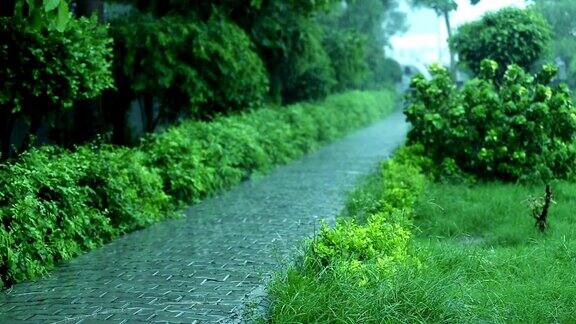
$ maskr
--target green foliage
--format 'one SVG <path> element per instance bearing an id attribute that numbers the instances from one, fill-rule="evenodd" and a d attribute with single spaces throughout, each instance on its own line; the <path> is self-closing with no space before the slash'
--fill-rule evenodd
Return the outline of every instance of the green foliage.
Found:
<path id="1" fill-rule="evenodd" d="M 52 147 L 34 149 L 22 155 L 18 161 L 0 166 L 0 265 L 0 287 L 43 275 L 57 264 L 98 246 L 124 233 L 138 229 L 173 215 L 174 209 L 188 203 L 194 202 L 238 183 L 253 173 L 269 170 L 272 166 L 298 157 L 324 143 L 377 119 L 390 112 L 394 107 L 395 95 L 389 91 L 376 92 L 353 92 L 332 96 L 322 103 L 276 108 L 266 108 L 243 114 L 217 118 L 212 122 L 189 121 L 150 138 L 140 148 L 132 149 L 109 146 L 83 146 L 72 152 Z"/>
<path id="2" fill-rule="evenodd" d="M 386 214 L 376 214 L 371 216 L 366 224 L 359 225 L 353 221 L 340 221 L 333 229 L 324 224 L 318 236 L 314 241 L 311 250 L 311 259 L 324 267 L 330 266 L 334 271 L 347 273 L 359 277 L 359 284 L 365 285 L 369 279 L 365 276 L 365 272 L 375 269 L 384 275 L 392 271 L 397 264 L 406 262 L 408 258 L 407 249 L 411 233 L 399 223 L 391 222 Z"/>
<path id="3" fill-rule="evenodd" d="M 72 19 L 69 9 L 68 0 L 17 0 L 15 3 L 14 17 L 17 22 L 25 25 L 27 29 L 37 31 L 39 31 L 44 28 L 50 31 L 57 31 L 62 32 L 67 28 L 69 23 Z"/>
<path id="4" fill-rule="evenodd" d="M 481 73 L 481 60 L 488 59 L 496 61 L 500 67 L 498 74 L 499 78 L 503 75 L 508 65 L 516 64 L 527 70 L 531 68 L 534 63 L 543 56 L 549 45 L 551 34 L 550 26 L 546 22 L 543 17 L 533 11 L 514 8 L 506 8 L 499 11 L 486 14 L 481 20 L 462 25 L 449 41 L 451 49 L 457 52 L 461 61 L 476 74 Z"/>
<path id="5" fill-rule="evenodd" d="M 382 164 L 380 171 L 364 185 L 360 187 L 351 195 L 343 216 L 332 229 L 324 224 L 319 235 L 312 240 L 302 259 L 293 267 L 289 269 L 287 275 L 273 280 L 269 288 L 272 299 L 270 315 L 273 322 L 308 322 L 312 321 L 333 322 L 378 322 L 385 318 L 392 320 L 394 313 L 392 309 L 377 311 L 371 307 L 378 305 L 377 310 L 387 305 L 383 300 L 398 298 L 380 292 L 396 290 L 389 282 L 396 283 L 396 278 L 407 271 L 411 273 L 420 267 L 420 262 L 412 255 L 411 242 L 412 213 L 426 182 L 420 168 L 410 158 L 417 157 L 418 149 L 412 148 L 402 148 L 392 160 Z"/>
<path id="6" fill-rule="evenodd" d="M 419 167 L 406 160 L 394 158 L 393 160 L 383 163 L 375 186 L 361 187 L 358 191 L 372 196 L 370 205 L 359 205 L 357 199 L 360 195 L 353 193 L 346 209 L 345 218 L 341 218 L 333 229 L 324 224 L 319 235 L 313 240 L 311 249 L 307 257 L 325 267 L 332 266 L 339 267 L 352 267 L 356 271 L 361 271 L 366 266 L 375 265 L 384 273 L 388 273 L 395 264 L 407 262 L 409 258 L 407 251 L 411 231 L 406 228 L 410 225 L 409 215 L 420 194 L 424 188 L 425 179 Z M 405 148 L 404 156 L 411 155 Z M 367 209 L 371 214 L 367 218 Z M 366 192 L 367 187 L 370 191 Z"/>
<path id="7" fill-rule="evenodd" d="M 535 0 L 530 8 L 542 15 L 551 26 L 553 31 L 553 35 L 551 45 L 551 53 L 554 58 L 559 58 L 565 63 L 567 70 L 567 83 L 572 87 L 576 86 L 576 62 L 575 58 L 576 48 L 576 39 L 574 36 L 574 30 L 576 30 L 576 20 L 573 19 L 576 14 L 576 2 L 569 0 Z"/>
<path id="8" fill-rule="evenodd" d="M 187 14 L 191 12 L 205 15 L 211 13 L 214 8 L 218 8 L 224 11 L 238 15 L 246 14 L 252 12 L 260 12 L 266 9 L 267 4 L 272 3 L 275 5 L 281 5 L 291 12 L 300 15 L 310 15 L 318 11 L 324 10 L 328 8 L 333 4 L 337 2 L 336 0 L 271 0 L 267 1 L 259 0 L 205 0 L 201 1 L 191 0 L 109 0 L 116 2 L 132 3 L 141 11 L 153 13 L 158 16 L 170 14 Z"/>
<path id="9" fill-rule="evenodd" d="M 406 30 L 405 20 L 405 14 L 398 10 L 398 3 L 394 0 L 365 0 L 363 1 L 348 1 L 345 8 L 340 4 L 336 5 L 329 13 L 319 17 L 319 21 L 326 31 L 324 43 L 332 61 L 332 66 L 336 74 L 337 82 L 336 90 L 349 87 L 359 87 L 365 89 L 374 89 L 386 84 L 398 82 L 401 78 L 402 72 L 398 64 L 385 56 L 384 47 L 390 45 L 389 40 L 392 35 Z"/>
<path id="10" fill-rule="evenodd" d="M 140 228 L 169 215 L 170 207 L 169 200 L 162 190 L 162 179 L 153 171 L 144 166 L 142 153 L 124 149 L 105 148 L 95 149 L 84 147 L 77 152 L 71 153 L 53 148 L 44 148 L 25 153 L 17 163 L 3 166 L 0 170 L 0 224 L 2 236 L 1 240 L 9 242 L 0 249 L 4 261 L 1 266 L 0 281 L 9 284 L 40 276 L 62 261 L 71 259 L 86 250 L 94 248 L 125 232 Z"/>
<path id="11" fill-rule="evenodd" d="M 208 123 L 204 122 L 190 121 L 169 129 L 161 135 L 155 136 L 143 146 L 149 159 L 148 165 L 156 166 L 164 181 L 166 192 L 182 203 L 199 200 L 209 195 L 234 185 L 250 176 L 252 172 L 264 171 L 275 165 L 287 162 L 302 155 L 321 144 L 339 137 L 382 116 L 393 108 L 394 96 L 386 92 L 352 92 L 328 97 L 324 103 L 302 104 L 279 108 L 264 108 L 245 114 L 217 118 Z"/>
<path id="12" fill-rule="evenodd" d="M 353 31 L 332 31 L 328 30 L 323 40 L 323 44 L 330 59 L 332 69 L 335 73 L 336 85 L 334 90 L 341 91 L 351 89 L 356 89 L 360 88 L 368 73 L 368 68 L 365 56 L 366 39 L 358 33 Z"/>
<path id="13" fill-rule="evenodd" d="M 24 110 L 27 114 L 45 114 L 47 110 L 64 109 L 72 108 L 74 101 L 93 98 L 113 86 L 111 67 L 112 51 L 112 41 L 107 35 L 107 26 L 98 25 L 95 20 L 82 18 L 68 22 L 69 27 L 63 32 L 49 31 L 27 32 L 23 26 L 9 18 L 0 18 L 0 75 L 3 85 L 0 89 L 0 109 L 7 109 L 13 112 Z"/>
<path id="14" fill-rule="evenodd" d="M 322 99 L 330 93 L 335 82 L 334 75 L 329 58 L 321 43 L 322 31 L 319 25 L 310 17 L 296 14 L 280 2 L 271 1 L 257 18 L 251 28 L 251 35 L 259 50 L 263 59 L 266 63 L 271 78 L 271 90 L 273 99 L 287 103 L 292 103 L 304 100 Z"/>
<path id="15" fill-rule="evenodd" d="M 283 62 L 284 80 L 282 95 L 284 103 L 293 103 L 301 101 L 323 99 L 330 94 L 336 81 L 334 77 L 334 71 L 331 64 L 330 58 L 323 48 L 319 37 L 312 34 L 305 34 L 300 40 L 299 46 L 302 52 L 293 52 L 287 60 Z"/>
<path id="16" fill-rule="evenodd" d="M 176 16 L 168 16 L 157 19 L 147 15 L 136 15 L 113 22 L 112 32 L 116 41 L 116 74 L 130 85 L 130 90 L 136 95 L 153 95 L 159 98 L 164 108 L 174 114 L 183 111 L 195 116 L 205 117 L 261 105 L 268 90 L 268 82 L 264 65 L 254 51 L 247 35 L 238 27 L 224 18 L 216 15 L 206 22 L 201 22 L 195 19 Z"/>
<path id="17" fill-rule="evenodd" d="M 576 185 L 568 182 L 553 183 L 556 203 L 552 211 L 556 224 L 545 237 L 535 231 L 529 210 L 524 207 L 522 202 L 529 195 L 541 194 L 542 185 L 530 186 L 514 184 L 489 183 L 449 185 L 429 182 L 414 208 L 414 223 L 418 230 L 414 230 L 410 252 L 420 260 L 421 267 L 405 266 L 386 277 L 363 286 L 358 285 L 355 277 L 328 270 L 320 273 L 304 272 L 291 268 L 286 275 L 272 282 L 269 288 L 272 302 L 269 321 L 275 323 L 456 323 L 466 322 L 499 323 L 571 322 L 575 321 L 574 279 L 573 270 L 576 250 L 573 195 Z"/>
<path id="18" fill-rule="evenodd" d="M 388 85 L 393 85 L 397 83 L 402 81 L 403 71 L 401 66 L 398 62 L 393 59 L 382 56 L 374 60 L 370 61 L 369 67 L 370 73 L 368 78 L 365 83 L 364 88 L 372 89 L 376 89 L 383 86 Z"/>
<path id="19" fill-rule="evenodd" d="M 535 76 L 529 75 L 516 65 L 508 66 L 500 85 L 496 83 L 498 63 L 485 59 L 479 77 L 466 83 L 462 89 L 457 89 L 448 72 L 440 66 L 431 66 L 432 80 L 426 80 L 421 74 L 414 77 L 411 84 L 411 90 L 408 96 L 409 105 L 404 112 L 413 126 L 409 134 L 409 142 L 422 144 L 426 152 L 436 163 L 459 168 L 483 178 L 497 178 L 507 180 L 517 180 L 565 178 L 573 174 L 573 162 L 576 157 L 576 113 L 569 91 L 565 85 L 549 86 L 557 71 L 555 67 L 547 65 Z"/>
<path id="20" fill-rule="evenodd" d="M 83 146 L 74 153 L 79 155 L 88 162 L 89 169 L 82 179 L 80 185 L 88 186 L 93 191 L 89 204 L 102 211 L 119 234 L 123 234 L 134 230 L 141 229 L 170 215 L 172 209 L 171 198 L 162 191 L 163 182 L 156 168 L 147 166 L 147 156 L 141 151 L 110 146 L 96 147 Z"/>

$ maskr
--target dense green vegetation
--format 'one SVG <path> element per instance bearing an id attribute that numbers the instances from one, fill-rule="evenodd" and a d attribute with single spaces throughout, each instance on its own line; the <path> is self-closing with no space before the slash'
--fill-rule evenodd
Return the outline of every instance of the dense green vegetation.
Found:
<path id="1" fill-rule="evenodd" d="M 43 275 L 60 262 L 71 258 L 86 250 L 94 248 L 120 235 L 174 215 L 177 208 L 237 184 L 256 172 L 264 172 L 276 165 L 295 159 L 325 143 L 382 117 L 395 108 L 396 95 L 391 90 L 375 92 L 351 92 L 330 96 L 323 102 L 298 104 L 288 107 L 269 107 L 225 117 L 219 117 L 209 122 L 188 121 L 147 139 L 139 147 L 131 149 L 108 145 L 82 146 L 73 151 L 52 147 L 34 149 L 22 155 L 20 160 L 0 166 L 0 287 Z"/>
<path id="2" fill-rule="evenodd" d="M 576 319 L 573 313 L 576 276 L 574 269 L 574 234 L 573 195 L 576 185 L 570 182 L 556 181 L 552 183 L 554 202 L 549 214 L 550 223 L 546 233 L 540 233 L 534 225 L 533 201 L 543 199 L 544 186 L 496 182 L 434 182 L 434 165 L 422 155 L 422 147 L 402 148 L 391 161 L 384 164 L 380 171 L 364 181 L 351 195 L 335 229 L 323 228 L 318 237 L 306 245 L 301 255 L 286 273 L 278 274 L 269 287 L 272 303 L 267 319 L 275 323 L 314 322 L 378 323 L 383 322 L 489 322 L 494 323 L 517 322 L 571 322 Z M 389 209 L 390 204 L 398 206 L 399 201 L 407 203 L 398 217 L 398 210 Z M 376 223 L 383 210 L 387 216 L 382 222 Z"/>
<path id="3" fill-rule="evenodd" d="M 64 31 L 46 29 L 38 32 L 29 32 L 22 23 L 16 23 L 10 19 L 0 17 L 0 77 L 2 84 L 0 91 L 0 142 L 1 148 L 0 159 L 10 156 L 10 136 L 19 118 L 28 122 L 31 134 L 36 134 L 43 122 L 59 124 L 62 116 L 73 108 L 75 102 L 97 97 L 102 91 L 113 87 L 113 80 L 111 70 L 112 40 L 107 34 L 106 28 L 97 24 L 96 20 L 84 18 L 67 22 L 68 28 Z"/>
<path id="4" fill-rule="evenodd" d="M 569 89 L 563 84 L 552 86 L 551 82 L 555 77 L 557 68 L 548 64 L 534 77 L 515 65 L 509 65 L 501 81 L 498 77 L 499 66 L 495 61 L 484 60 L 478 77 L 467 82 L 461 89 L 457 89 L 447 70 L 438 66 L 431 66 L 430 71 L 433 77 L 429 81 L 420 75 L 413 78 L 408 98 L 409 104 L 406 109 L 406 115 L 413 127 L 408 135 L 410 143 L 422 144 L 426 155 L 431 157 L 437 165 L 446 164 L 482 178 L 494 178 L 506 180 L 547 180 L 553 178 L 567 178 L 573 175 L 576 155 L 576 112 Z"/>
<path id="5" fill-rule="evenodd" d="M 31 147 L 47 143 L 71 146 L 99 138 L 113 144 L 137 145 L 142 133 L 151 133 L 188 118 L 207 120 L 217 116 L 261 106 L 267 103 L 282 104 L 320 100 L 335 92 L 359 89 L 377 89 L 399 80 L 400 67 L 383 54 L 389 36 L 402 29 L 403 16 L 396 13 L 396 0 L 371 0 L 371 7 L 362 5 L 360 1 L 348 1 L 346 7 L 338 0 L 310 1 L 186 1 L 106 0 L 107 11 L 102 0 L 4 0 L 1 5 L 0 75 L 7 85 L 0 90 L 0 160 L 12 158 Z M 129 118 L 139 113 L 141 122 Z"/>
<path id="6" fill-rule="evenodd" d="M 555 60 L 559 59 L 561 64 L 563 64 L 566 71 L 565 75 L 563 76 L 572 89 L 576 86 L 576 62 L 575 58 L 576 52 L 576 37 L 574 37 L 574 31 L 576 27 L 576 21 L 572 18 L 576 13 L 576 2 L 569 0 L 535 0 L 530 2 L 532 3 L 531 9 L 541 14 L 552 28 L 552 39 L 549 54 L 550 59 Z"/>
<path id="7" fill-rule="evenodd" d="M 115 66 L 116 80 L 125 80 L 122 91 L 133 100 L 141 96 L 147 98 L 145 110 L 151 116 L 147 130 L 153 131 L 157 123 L 156 119 L 170 119 L 185 109 L 188 116 L 202 118 L 263 105 L 268 89 L 268 79 L 263 62 L 254 51 L 252 43 L 244 31 L 221 16 L 213 16 L 206 23 L 177 16 L 169 16 L 158 18 L 142 15 L 135 15 L 128 18 L 118 19 L 112 23 L 112 34 L 116 42 L 116 55 Z M 157 118 L 153 116 L 153 98 L 159 99 L 162 109 Z"/>
<path id="8" fill-rule="evenodd" d="M 556 81 L 557 67 L 545 64 L 536 74 L 525 72 L 546 55 L 550 34 L 544 20 L 532 11 L 505 9 L 487 15 L 480 21 L 462 26 L 450 42 L 476 76 L 458 87 L 447 68 L 435 64 L 430 67 L 431 80 L 416 74 L 408 92 L 405 113 L 412 127 L 409 133 L 409 146 L 402 148 L 372 176 L 350 195 L 348 204 L 332 228 L 324 225 L 316 237 L 306 243 L 299 257 L 284 273 L 278 273 L 268 288 L 272 302 L 267 319 L 275 323 L 316 322 L 328 323 L 435 322 L 527 323 L 556 322 L 567 323 L 575 321 L 573 296 L 576 282 L 574 240 L 574 167 L 576 148 L 576 109 L 568 86 Z M 563 2 L 536 1 L 535 10 L 550 13 L 569 6 Z M 450 10 L 451 1 L 416 1 L 441 12 Z M 562 53 L 558 44 L 554 53 Z"/>
<path id="9" fill-rule="evenodd" d="M 400 80 L 401 66 L 384 56 L 384 46 L 404 18 L 396 14 L 396 0 L 374 0 L 369 8 L 356 1 L 321 0 L 299 1 L 192 1 L 118 0 L 102 1 L 68 0 L 5 0 L 0 5 L 0 145 L 0 253 L 0 287 L 42 275 L 61 262 L 123 234 L 173 215 L 176 209 L 239 183 L 254 174 L 291 160 L 386 114 L 395 106 L 395 96 L 388 86 Z M 370 13 L 369 28 L 362 28 L 361 15 L 376 7 L 380 12 Z M 142 120 L 134 123 L 135 114 Z M 141 126 L 143 132 L 131 130 Z"/>
<path id="10" fill-rule="evenodd" d="M 272 303 L 270 311 L 270 320 L 275 323 L 329 323 L 340 322 L 355 323 L 396 321 L 405 322 L 415 321 L 423 310 L 420 303 L 410 304 L 403 301 L 411 296 L 411 291 L 404 290 L 405 285 L 397 285 L 389 279 L 407 275 L 407 270 L 420 268 L 420 263 L 410 242 L 414 228 L 411 215 L 420 192 L 424 189 L 425 177 L 421 174 L 420 167 L 410 161 L 414 152 L 407 150 L 381 165 L 376 175 L 352 194 L 344 213 L 334 228 L 323 227 L 318 237 L 310 241 L 301 255 L 285 274 L 278 274 L 269 287 Z"/>
<path id="11" fill-rule="evenodd" d="M 480 73 L 482 60 L 489 59 L 496 61 L 500 67 L 497 75 L 501 77 L 509 65 L 514 64 L 518 65 L 526 70 L 530 69 L 537 60 L 543 57 L 548 48 L 551 37 L 550 27 L 542 16 L 532 11 L 512 8 L 506 8 L 496 12 L 487 14 L 480 20 L 462 25 L 450 39 L 450 47 L 458 53 L 460 62 L 476 74 Z"/>

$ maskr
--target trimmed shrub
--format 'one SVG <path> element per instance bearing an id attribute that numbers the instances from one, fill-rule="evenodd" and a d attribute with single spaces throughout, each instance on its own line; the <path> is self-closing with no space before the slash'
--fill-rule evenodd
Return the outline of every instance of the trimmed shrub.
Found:
<path id="1" fill-rule="evenodd" d="M 252 43 L 242 29 L 219 15 L 213 15 L 206 23 L 190 17 L 168 16 L 157 18 L 147 15 L 138 14 L 127 18 L 123 18 L 113 22 L 111 31 L 116 43 L 116 65 L 115 70 L 118 78 L 130 85 L 130 90 L 135 96 L 144 95 L 157 97 L 165 110 L 165 114 L 177 115 L 181 113 L 204 118 L 241 109 L 260 106 L 263 102 L 268 91 L 268 80 L 264 65 L 253 49 Z"/>
<path id="2" fill-rule="evenodd" d="M 312 104 L 299 104 L 287 107 L 263 108 L 249 113 L 217 118 L 210 122 L 190 121 L 169 129 L 162 134 L 152 137 L 143 147 L 149 159 L 148 164 L 158 168 L 159 172 L 164 180 L 166 192 L 182 203 L 199 200 L 219 190 L 231 187 L 250 176 L 253 171 L 264 171 L 275 165 L 287 162 L 302 155 L 321 144 L 339 137 L 357 128 L 381 117 L 393 108 L 394 96 L 388 91 L 381 92 L 352 92 L 330 96 L 324 102 Z"/>
<path id="3" fill-rule="evenodd" d="M 169 216 L 173 208 L 170 197 L 163 192 L 163 182 L 156 169 L 146 165 L 147 157 L 143 151 L 110 146 L 96 147 L 83 146 L 75 154 L 81 155 L 88 163 L 89 168 L 80 182 L 80 186 L 87 186 L 92 192 L 91 199 L 88 204 L 103 212 L 118 233 L 122 234 L 142 228 Z"/>
<path id="4" fill-rule="evenodd" d="M 138 229 L 173 215 L 176 208 L 184 204 L 198 201 L 210 195 L 239 183 L 255 172 L 263 172 L 278 164 L 294 159 L 324 143 L 387 114 L 394 108 L 395 96 L 391 91 L 376 92 L 353 92 L 332 96 L 322 103 L 260 109 L 249 113 L 217 118 L 212 122 L 189 121 L 150 138 L 137 149 L 120 148 L 109 146 L 83 146 L 72 152 L 52 147 L 34 149 L 24 154 L 15 162 L 0 166 L 0 265 L 0 287 L 40 276 L 59 263 L 100 245 L 124 233 Z"/>
<path id="5" fill-rule="evenodd" d="M 541 58 L 548 47 L 551 37 L 551 28 L 542 16 L 533 11 L 514 8 L 506 8 L 499 11 L 487 14 L 480 20 L 462 25 L 449 41 L 451 49 L 458 53 L 460 60 L 476 74 L 481 73 L 481 61 L 488 58 L 495 61 L 500 65 L 497 75 L 500 79 L 508 66 L 512 64 L 516 64 L 528 71 L 536 61 Z"/>
<path id="6" fill-rule="evenodd" d="M 0 109 L 15 112 L 23 111 L 28 114 L 45 114 L 51 109 L 70 109 L 75 101 L 97 97 L 103 90 L 113 87 L 111 67 L 112 55 L 112 41 L 107 34 L 107 27 L 99 24 L 93 19 L 80 18 L 69 21 L 67 30 L 60 32 L 55 30 L 31 32 L 11 18 L 0 18 L 0 79 L 2 83 L 0 90 Z"/>
<path id="7" fill-rule="evenodd" d="M 557 68 L 546 64 L 540 73 L 534 76 L 528 74 L 517 65 L 510 65 L 504 75 L 501 84 L 497 83 L 498 63 L 485 59 L 479 77 L 467 82 L 462 89 L 457 89 L 447 70 L 437 65 L 431 67 L 432 80 L 427 80 L 421 75 L 415 76 L 412 81 L 405 114 L 413 126 L 408 136 L 411 143 L 422 144 L 427 156 L 457 175 L 460 168 L 481 178 L 494 178 L 506 180 L 529 180 L 571 177 L 576 157 L 576 111 L 569 91 L 566 85 L 551 86 L 550 83 L 556 75 Z"/>

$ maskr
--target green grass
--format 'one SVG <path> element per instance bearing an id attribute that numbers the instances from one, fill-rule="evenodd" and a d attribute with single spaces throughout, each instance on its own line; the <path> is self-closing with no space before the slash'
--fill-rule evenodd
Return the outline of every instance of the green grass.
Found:
<path id="1" fill-rule="evenodd" d="M 554 201 L 550 211 L 550 229 L 543 235 L 536 230 L 527 201 L 528 197 L 544 195 L 544 187 L 497 183 L 462 185 L 428 183 L 415 206 L 413 214 L 413 235 L 410 253 L 419 259 L 419 267 L 413 264 L 401 265 L 392 274 L 362 286 L 352 277 L 326 269 L 319 272 L 303 266 L 307 253 L 292 267 L 274 281 L 269 288 L 273 300 L 269 320 L 275 323 L 378 323 L 386 322 L 421 323 L 439 322 L 450 323 L 545 323 L 549 322 L 576 323 L 576 216 L 573 212 L 576 206 L 576 184 L 565 182 L 553 183 Z M 377 174 L 362 183 L 351 195 L 342 217 L 357 218 L 362 222 L 381 205 L 379 198 L 382 194 L 382 176 Z"/>
<path id="2" fill-rule="evenodd" d="M 574 211 L 576 194 L 576 184 L 560 182 L 553 185 L 555 201 L 550 211 L 550 229 L 542 235 L 535 229 L 530 210 L 525 201 L 530 196 L 543 195 L 544 186 L 527 186 L 493 183 L 472 186 L 460 185 L 431 184 L 421 198 L 415 212 L 415 221 L 420 231 L 415 238 L 415 245 L 421 249 L 422 261 L 427 267 L 421 272 L 432 281 L 449 283 L 441 288 L 452 299 L 458 301 L 466 310 L 457 320 L 473 320 L 495 322 L 576 322 L 576 298 L 576 232 Z"/>

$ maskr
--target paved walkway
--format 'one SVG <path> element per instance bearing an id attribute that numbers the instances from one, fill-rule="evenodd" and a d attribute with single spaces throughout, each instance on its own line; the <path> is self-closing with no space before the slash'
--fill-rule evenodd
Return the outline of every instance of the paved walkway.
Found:
<path id="1" fill-rule="evenodd" d="M 323 148 L 289 165 L 280 167 L 266 176 L 246 182 L 221 196 L 209 199 L 190 208 L 185 218 L 162 222 L 142 231 L 132 233 L 60 267 L 49 277 L 34 283 L 18 284 L 10 291 L 0 293 L 0 323 L 25 322 L 41 323 L 60 322 L 67 323 L 109 321 L 118 323 L 147 322 L 230 322 L 247 294 L 261 286 L 265 274 L 275 269 L 279 261 L 290 253 L 301 239 L 313 234 L 320 218 L 334 218 L 343 206 L 346 192 L 353 187 L 358 176 L 369 173 L 378 162 L 390 154 L 404 139 L 407 129 L 403 116 L 398 112 L 383 121 Z"/>

